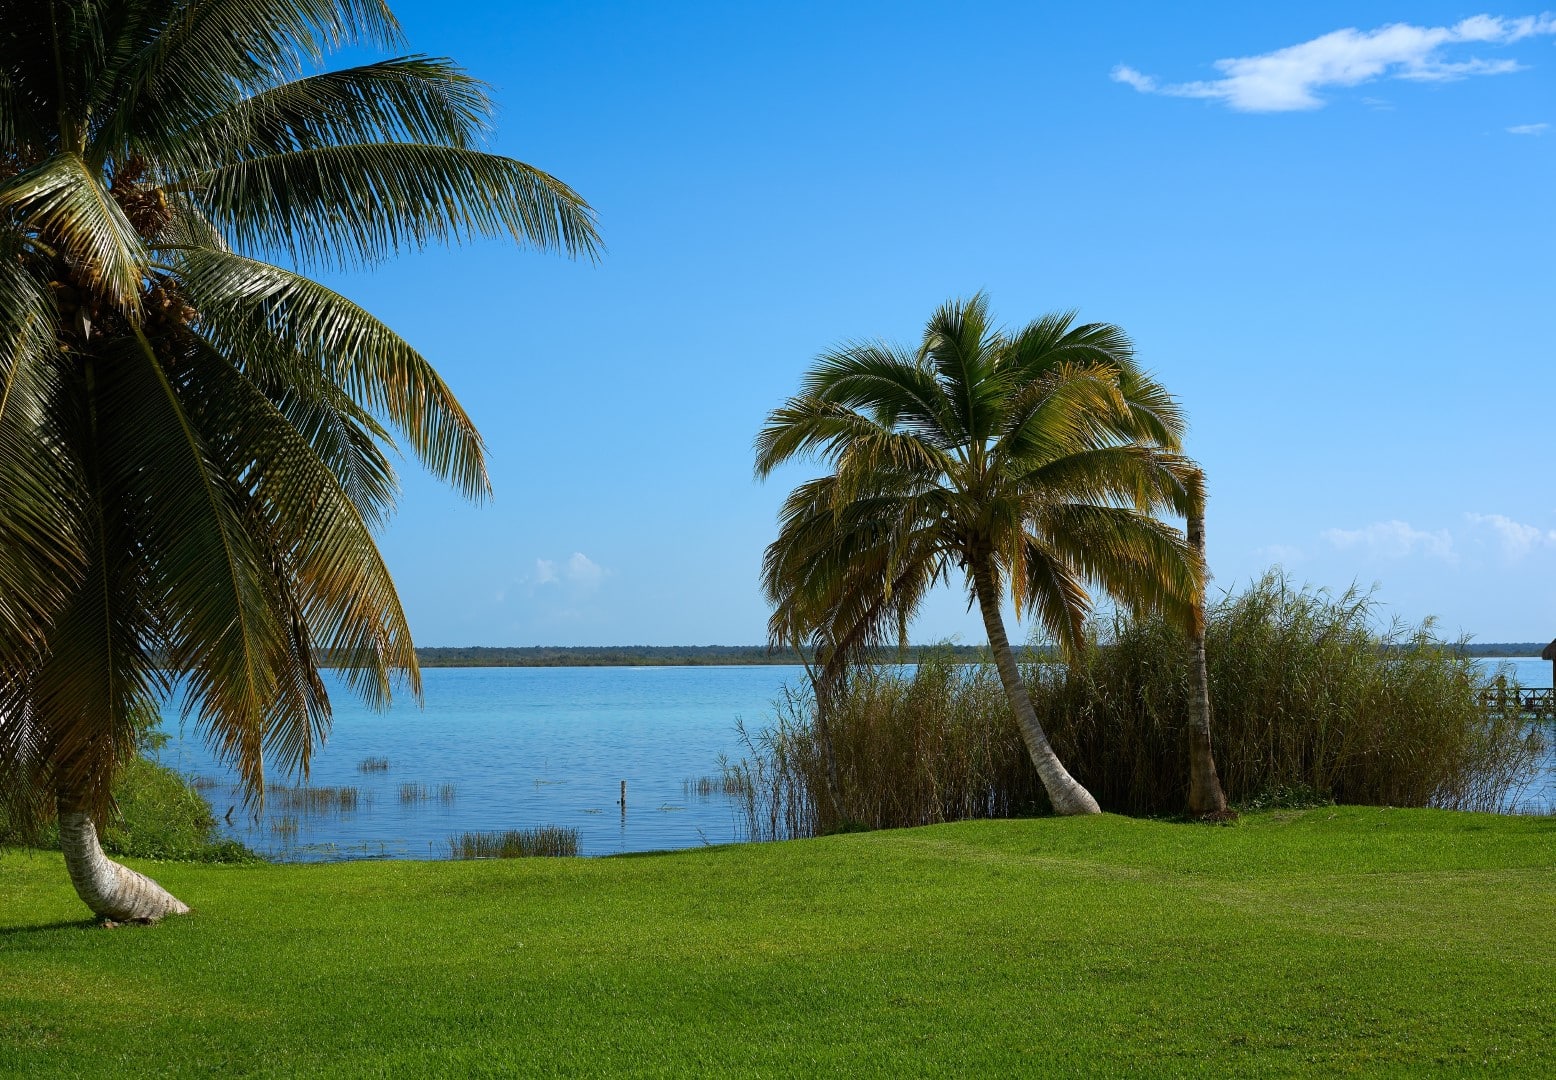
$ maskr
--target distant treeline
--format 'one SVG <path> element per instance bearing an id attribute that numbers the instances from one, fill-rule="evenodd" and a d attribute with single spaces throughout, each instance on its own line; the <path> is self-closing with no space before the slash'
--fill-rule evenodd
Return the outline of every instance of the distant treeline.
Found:
<path id="1" fill-rule="evenodd" d="M 790 665 L 798 662 L 792 649 L 772 649 L 759 645 L 733 646 L 707 646 L 485 647 L 479 646 L 417 648 L 417 654 L 422 667 L 522 667 Z M 925 652 L 951 656 L 955 663 L 979 663 L 987 654 L 982 646 L 958 645 L 933 645 L 880 650 L 874 658 L 881 663 L 916 663 Z M 1473 643 L 1453 647 L 1463 655 L 1489 658 L 1539 655 L 1546 643 L 1526 642 L 1522 643 Z M 1038 650 L 1038 658 L 1049 659 L 1049 652 Z"/>
<path id="2" fill-rule="evenodd" d="M 1456 646 L 1456 650 L 1462 655 L 1474 657 L 1538 657 L 1549 642 L 1523 642 L 1521 643 L 1487 643 L 1479 644 L 1473 643 Z"/>
<path id="3" fill-rule="evenodd" d="M 752 646 L 614 646 L 592 647 L 445 647 L 417 648 L 417 655 L 422 667 L 499 667 L 787 665 L 798 662 L 792 650 Z M 975 646 L 933 646 L 937 653 L 950 652 L 958 663 L 977 663 L 985 651 Z M 904 650 L 890 649 L 880 651 L 877 658 L 884 663 L 916 662 L 923 650 L 919 647 L 910 647 Z"/>

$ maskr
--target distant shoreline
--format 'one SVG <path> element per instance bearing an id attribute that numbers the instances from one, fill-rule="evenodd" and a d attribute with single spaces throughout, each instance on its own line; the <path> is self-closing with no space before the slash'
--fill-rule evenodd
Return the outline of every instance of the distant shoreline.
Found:
<path id="1" fill-rule="evenodd" d="M 648 666 L 746 666 L 755 665 L 792 666 L 800 663 L 791 650 L 772 650 L 760 645 L 743 646 L 613 646 L 579 647 L 542 646 L 524 647 L 428 647 L 415 650 L 423 668 L 476 667 L 625 667 Z M 977 663 L 986 658 L 986 647 L 966 645 L 939 645 L 880 650 L 875 658 L 882 663 L 915 663 L 926 653 L 949 655 L 956 663 Z M 1471 644 L 1461 648 L 1462 654 L 1478 658 L 1537 657 L 1546 644 L 1537 642 Z M 1045 659 L 1052 654 L 1045 651 L 1038 654 Z"/>
<path id="2" fill-rule="evenodd" d="M 694 646 L 506 647 L 431 647 L 415 649 L 421 667 L 617 667 L 640 666 L 793 666 L 801 663 L 791 649 L 771 650 L 764 646 Z M 876 656 L 882 663 L 915 662 L 927 651 L 942 655 L 949 651 L 957 663 L 977 663 L 986 650 L 973 646 L 936 646 L 881 650 Z"/>

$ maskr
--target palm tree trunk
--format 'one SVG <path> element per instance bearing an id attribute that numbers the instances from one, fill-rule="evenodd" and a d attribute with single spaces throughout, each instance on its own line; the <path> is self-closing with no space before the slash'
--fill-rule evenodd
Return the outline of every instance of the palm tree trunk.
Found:
<path id="1" fill-rule="evenodd" d="M 1205 582 L 1202 582 L 1193 613 L 1191 629 L 1191 678 L 1189 720 L 1189 743 L 1190 771 L 1189 810 L 1192 816 L 1201 817 L 1224 814 L 1228 804 L 1217 773 L 1211 745 L 1210 710 L 1205 642 L 1206 623 Z M 1203 576 L 1209 578 L 1205 561 L 1204 506 L 1201 498 L 1187 520 L 1187 539 L 1198 557 Z"/>
<path id="2" fill-rule="evenodd" d="M 120 922 L 155 922 L 167 915 L 188 913 L 189 908 L 151 879 L 110 859 L 103 853 L 92 817 L 80 800 L 72 799 L 62 793 L 57 799 L 59 840 L 69 875 L 79 897 L 99 917 Z"/>
<path id="3" fill-rule="evenodd" d="M 988 556 L 969 561 L 977 598 L 1005 693 L 1032 760 L 1056 813 L 1063 815 L 1098 814 L 1101 808 L 1088 791 L 1070 775 L 1056 756 L 1038 719 L 1018 669 L 1005 630 Z"/>
<path id="4" fill-rule="evenodd" d="M 826 790 L 831 803 L 830 811 L 837 824 L 842 822 L 842 796 L 835 751 L 829 720 L 831 706 L 837 691 L 837 674 L 832 672 L 831 656 L 824 665 L 819 651 L 815 661 L 820 667 L 819 673 L 807 658 L 799 641 L 795 639 L 793 646 L 803 665 L 811 685 L 815 704 L 816 735 L 820 746 L 826 777 Z"/>
<path id="5" fill-rule="evenodd" d="M 827 793 L 831 804 L 831 813 L 835 824 L 843 824 L 843 802 L 835 751 L 828 717 L 831 710 L 830 698 L 816 693 L 816 732 L 822 755 L 826 776 Z"/>

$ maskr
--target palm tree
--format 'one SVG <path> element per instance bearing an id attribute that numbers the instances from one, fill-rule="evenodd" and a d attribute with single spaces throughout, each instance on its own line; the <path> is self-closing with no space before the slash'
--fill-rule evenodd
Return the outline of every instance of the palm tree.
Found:
<path id="1" fill-rule="evenodd" d="M 1206 587 L 1209 575 L 1205 560 L 1205 495 L 1202 475 L 1197 475 L 1192 483 L 1190 508 L 1186 523 L 1187 539 L 1201 566 L 1201 584 L 1193 602 L 1189 627 L 1190 641 L 1190 686 L 1188 731 L 1190 780 L 1188 803 L 1190 813 L 1197 817 L 1221 818 L 1228 814 L 1227 801 L 1216 770 L 1211 741 L 1211 720 L 1205 640 L 1206 634 Z"/>
<path id="2" fill-rule="evenodd" d="M 944 305 L 931 317 L 917 351 L 876 343 L 849 343 L 818 358 L 799 394 L 771 413 L 757 440 L 756 471 L 762 477 L 797 457 L 821 458 L 832 471 L 794 489 L 782 508 L 779 535 L 765 553 L 764 587 L 775 608 L 769 627 L 775 645 L 807 640 L 818 655 L 824 688 L 844 677 L 850 658 L 896 634 L 899 640 L 930 589 L 959 571 L 980 611 L 1009 704 L 1053 806 L 1060 814 L 1097 813 L 1097 803 L 1059 762 L 1039 722 L 1018 671 L 1001 614 L 1002 596 L 1012 595 L 1018 617 L 1029 611 L 1069 657 L 1080 651 L 1092 602 L 1088 582 L 1128 607 L 1161 609 L 1187 621 L 1200 581 L 1200 563 L 1181 533 L 1155 516 L 1164 510 L 1183 515 L 1192 504 L 1198 469 L 1179 453 L 1184 423 L 1174 399 L 1136 364 L 1128 337 L 1111 324 L 1076 324 L 1073 314 L 1052 314 L 1008 335 L 992 327 L 984 296 Z"/>
<path id="3" fill-rule="evenodd" d="M 332 715 L 318 668 L 330 663 L 369 704 L 386 703 L 396 675 L 421 692 L 408 626 L 372 533 L 393 509 L 398 484 L 387 453 L 395 432 L 429 470 L 475 500 L 489 491 L 481 437 L 428 361 L 368 312 L 274 258 L 300 266 L 359 267 L 432 242 L 505 235 L 530 246 L 593 256 L 598 246 L 592 211 L 572 189 L 535 168 L 479 149 L 491 113 L 484 87 L 448 60 L 407 55 L 329 72 L 320 63 L 337 46 L 395 47 L 400 29 L 382 0 L 0 0 L 0 785 L 15 816 L 58 812 L 62 848 L 77 891 L 94 912 L 113 919 L 154 919 L 185 907 L 156 884 L 104 858 L 96 838 L 116 769 L 135 749 L 134 724 L 181 679 L 190 711 L 255 799 L 262 798 L 266 763 L 304 773 Z"/>

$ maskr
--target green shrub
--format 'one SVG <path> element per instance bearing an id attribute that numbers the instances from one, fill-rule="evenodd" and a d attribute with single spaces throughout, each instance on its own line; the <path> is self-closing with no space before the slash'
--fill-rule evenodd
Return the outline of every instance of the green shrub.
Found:
<path id="1" fill-rule="evenodd" d="M 104 851 L 113 856 L 201 862 L 255 862 L 259 857 L 237 840 L 221 838 L 209 803 L 174 770 L 139 755 L 125 764 L 116 778 L 113 791 L 117 814 L 101 831 L 100 838 Z M 58 850 L 57 827 L 49 821 L 31 834 L 0 821 L 0 845 L 28 845 Z"/>
<path id="2" fill-rule="evenodd" d="M 1379 632 L 1371 595 L 1295 589 L 1280 575 L 1270 575 L 1210 610 L 1207 635 L 1214 754 L 1227 794 L 1235 804 L 1272 806 L 1323 802 L 1497 810 L 1534 773 L 1543 747 L 1537 727 L 1515 714 L 1488 708 L 1479 697 L 1485 681 L 1472 661 L 1435 636 L 1431 622 L 1408 632 L 1397 624 Z M 831 721 L 841 799 L 833 806 L 815 734 L 813 699 L 798 690 L 785 695 L 773 725 L 745 738 L 749 756 L 727 770 L 743 785 L 746 826 L 754 838 L 808 835 L 860 826 L 878 828 L 1040 812 L 1048 806 L 991 664 L 956 666 L 947 655 L 916 667 L 859 669 Z M 1182 631 L 1158 618 L 1121 619 L 1095 632 L 1075 665 L 1029 662 L 1023 671 L 1037 714 L 1062 761 L 1108 811 L 1145 815 L 1182 813 L 1187 793 L 1188 643 Z"/>

